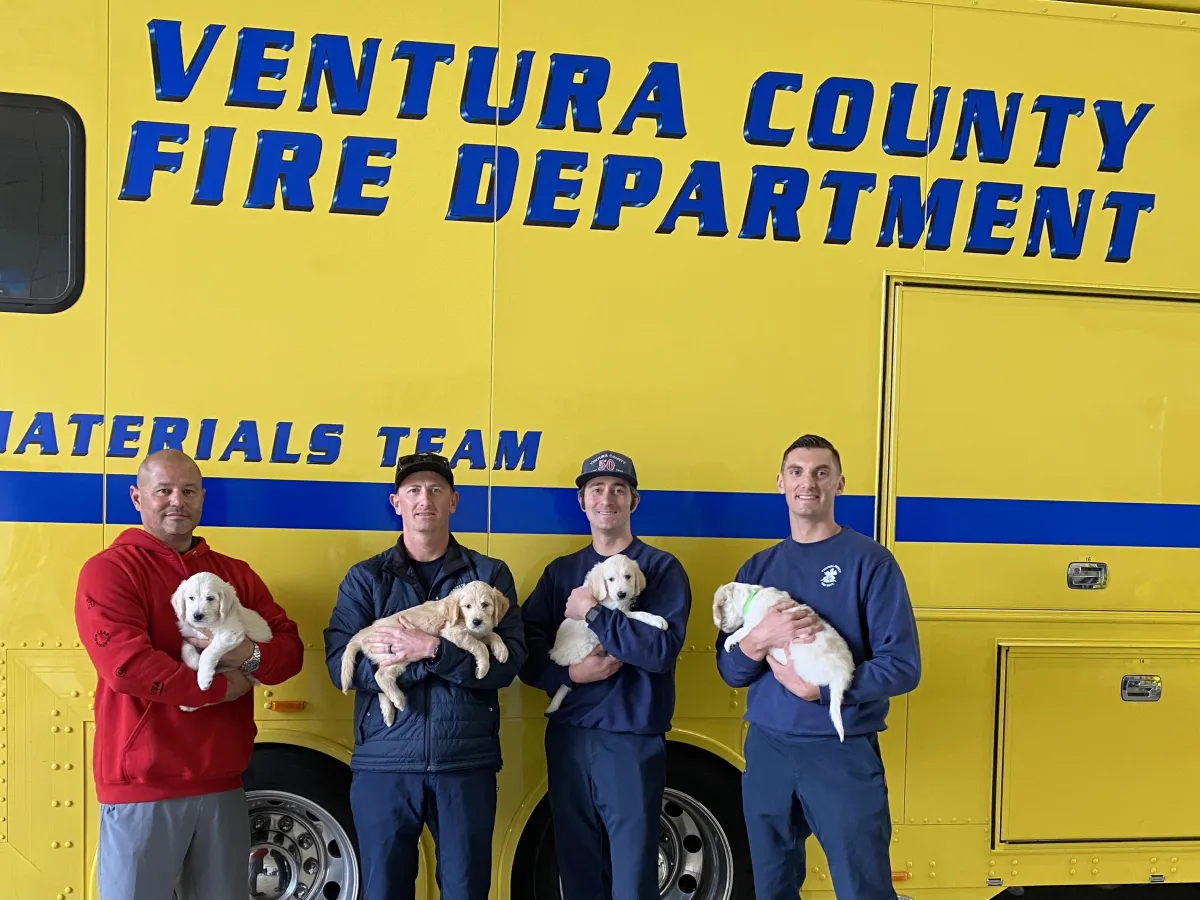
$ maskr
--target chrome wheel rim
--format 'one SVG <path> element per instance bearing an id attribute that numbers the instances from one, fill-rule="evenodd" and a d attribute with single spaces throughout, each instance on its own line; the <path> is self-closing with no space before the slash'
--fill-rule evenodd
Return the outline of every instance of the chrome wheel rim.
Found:
<path id="1" fill-rule="evenodd" d="M 708 809 L 688 794 L 669 787 L 664 792 L 661 809 L 658 851 L 658 877 L 659 895 L 662 900 L 729 900 L 732 894 L 733 861 L 730 843 L 721 825 Z"/>
<path id="2" fill-rule="evenodd" d="M 331 813 L 307 798 L 281 791 L 247 791 L 251 841 L 248 871 L 248 896 L 254 900 L 354 900 L 358 892 L 359 867 L 355 851 L 345 830 Z"/>

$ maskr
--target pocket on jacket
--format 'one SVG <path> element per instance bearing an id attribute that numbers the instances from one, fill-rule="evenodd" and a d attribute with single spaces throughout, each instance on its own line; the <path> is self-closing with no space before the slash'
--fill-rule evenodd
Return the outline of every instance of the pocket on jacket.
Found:
<path id="1" fill-rule="evenodd" d="M 121 754 L 121 779 L 123 783 L 138 782 L 153 784 L 198 780 L 203 781 L 240 777 L 248 764 L 254 741 L 255 729 L 252 721 L 239 722 L 243 715 L 250 720 L 250 714 L 231 708 L 235 704 L 224 704 L 191 712 L 184 712 L 166 704 L 156 703 L 150 705 L 131 733 Z M 196 717 L 184 725 L 179 721 L 180 716 Z"/>

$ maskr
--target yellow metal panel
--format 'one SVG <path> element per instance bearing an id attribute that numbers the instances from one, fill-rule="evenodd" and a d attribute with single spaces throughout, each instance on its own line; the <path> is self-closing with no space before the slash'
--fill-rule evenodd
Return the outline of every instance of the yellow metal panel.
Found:
<path id="1" fill-rule="evenodd" d="M 1195 840 L 1199 833 L 1195 812 L 1200 800 L 1200 781 L 1189 750 L 1200 703 L 1200 646 L 1190 649 L 1132 645 L 1104 650 L 1067 647 L 1011 648 L 1006 654 L 1001 802 L 1001 836 L 1004 841 Z M 1160 677 L 1161 698 L 1155 701 L 1130 701 L 1122 698 L 1122 679 L 1128 675 Z"/>
<path id="2" fill-rule="evenodd" d="M 147 22 L 172 15 L 153 3 L 134 0 L 114 6 L 111 27 L 113 129 L 110 138 L 110 280 L 108 399 L 114 412 L 143 419 L 130 425 L 129 457 L 113 461 L 113 470 L 131 474 L 153 435 L 153 417 L 187 418 L 186 450 L 196 452 L 205 416 L 217 419 L 205 475 L 389 481 L 381 465 L 381 426 L 411 428 L 404 450 L 414 449 L 418 425 L 444 428 L 449 442 L 470 428 L 488 430 L 493 248 L 492 229 L 445 221 L 447 187 L 453 180 L 457 147 L 466 141 L 494 142 L 494 126 L 468 125 L 455 115 L 462 86 L 452 77 L 435 78 L 429 117 L 421 122 L 396 118 L 407 67 L 389 62 L 397 41 L 415 35 L 456 42 L 458 78 L 466 67 L 466 47 L 495 44 L 498 4 L 476 1 L 446 6 L 412 3 L 382 7 L 342 6 L 334 17 L 319 3 L 289 7 L 266 24 L 242 4 L 223 2 L 183 11 L 184 58 L 190 61 L 208 22 L 225 26 L 190 96 L 182 103 L 160 103 L 153 92 Z M 331 30 L 349 37 L 356 68 L 364 39 L 381 36 L 369 107 L 361 117 L 334 114 L 323 82 L 313 112 L 299 110 L 311 36 Z M 260 130 L 316 135 L 322 146 L 312 189 L 313 213 L 287 208 L 277 189 L 273 209 L 245 209 Z M 398 142 L 390 166 L 387 190 L 367 186 L 364 195 L 390 197 L 384 216 L 329 213 L 344 139 L 355 135 L 391 137 Z M 278 27 L 292 32 L 293 51 L 270 50 L 268 58 L 289 60 L 284 78 L 261 78 L 261 88 L 285 91 L 281 108 L 268 110 L 225 105 L 242 27 Z M 141 121 L 187 125 L 190 133 L 184 145 L 162 144 L 183 154 L 179 172 L 155 172 L 149 201 L 118 200 L 129 154 L 132 124 Z M 236 128 L 221 205 L 193 204 L 206 129 L 214 125 Z M 309 463 L 310 435 L 322 425 L 342 425 L 336 466 Z M 291 440 L 280 448 L 302 454 L 296 465 L 270 464 L 279 422 L 292 422 Z M 243 420 L 253 423 L 260 462 L 236 448 L 222 461 Z M 146 352 L 172 370 L 186 370 L 184 381 L 150 374 Z M 146 343 L 167 322 L 166 348 Z M 462 465 L 461 481 L 484 482 L 486 478 Z"/>
<path id="3" fill-rule="evenodd" d="M 929 179 L 959 179 L 962 183 L 950 252 L 924 252 L 928 272 L 1012 278 L 1018 265 L 1022 280 L 1127 285 L 1195 286 L 1193 267 L 1177 265 L 1190 254 L 1189 221 L 1200 199 L 1200 181 L 1167 175 L 1189 169 L 1196 137 L 1194 100 L 1172 99 L 1172 92 L 1195 76 L 1200 37 L 1195 28 L 1154 28 L 1125 22 L 1116 11 L 1076 10 L 1053 3 L 1021 3 L 1006 11 L 935 6 L 932 84 L 954 86 L 942 139 L 929 158 Z M 1051 258 L 1049 237 L 1043 232 L 1036 258 L 1025 256 L 1039 188 L 1065 188 L 1073 221 L 1081 190 L 1093 191 L 1079 258 Z M 976 136 L 967 143 L 965 159 L 953 158 L 965 87 L 994 93 L 1002 125 L 1010 94 L 1021 94 L 1009 152 L 998 151 L 995 162 L 980 161 Z M 998 216 L 1015 209 L 1015 222 L 994 227 L 994 237 L 1013 240 L 1008 253 L 965 252 L 979 184 L 1007 184 L 1021 189 L 1020 200 L 999 202 Z M 1155 209 L 1139 214 L 1129 262 L 1106 262 L 1116 210 L 1103 208 L 1113 192 L 1155 194 Z M 1044 95 L 1081 99 L 1081 115 L 1068 117 L 1059 165 L 1036 166 L 1046 113 L 1032 111 L 1035 100 Z M 1099 116 L 1094 107 L 1098 101 L 1120 101 L 1124 122 L 1131 119 L 1141 103 L 1153 105 L 1129 141 L 1122 161 L 1108 157 L 1119 171 L 1100 171 L 1104 146 Z M 1113 66 L 1112 59 L 1137 58 L 1143 62 L 1135 67 Z M 1061 250 L 1070 244 L 1062 228 L 1056 240 Z M 978 234 L 987 232 L 983 203 Z M 1052 8 L 1066 16 L 1042 15 Z"/>
<path id="4" fill-rule="evenodd" d="M 870 492 L 878 437 L 873 414 L 879 384 L 880 267 L 906 265 L 911 251 L 875 247 L 886 176 L 860 198 L 849 244 L 825 243 L 835 190 L 821 187 L 828 171 L 924 173 L 923 160 L 885 156 L 878 140 L 893 80 L 917 84 L 916 109 L 927 108 L 931 14 L 927 8 L 884 2 L 714 4 L 684 21 L 630 0 L 620 0 L 598 17 L 587 7 L 557 8 L 552 16 L 536 4 L 504 7 L 500 56 L 511 66 L 518 50 L 538 48 L 530 83 L 538 86 L 521 118 L 500 130 L 500 141 L 520 153 L 512 207 L 498 225 L 496 282 L 495 405 L 497 422 L 556 422 L 567 410 L 572 424 L 546 443 L 538 466 L 543 484 L 569 485 L 584 456 L 610 444 L 633 456 L 646 488 L 771 492 L 783 447 L 808 430 L 836 435 L 852 494 Z M 551 51 L 602 56 L 611 63 L 611 78 L 599 104 L 600 132 L 562 131 L 536 127 Z M 832 74 L 869 80 L 874 88 L 870 136 L 848 153 L 815 150 L 806 143 L 815 89 Z M 809 179 L 798 241 L 740 239 L 754 165 L 803 167 Z M 616 230 L 592 228 L 606 159 L 611 154 L 661 160 L 661 182 L 648 206 L 623 209 Z M 652 62 L 666 60 L 679 65 L 686 138 L 657 137 L 652 119 L 637 120 L 630 134 L 614 134 Z M 572 227 L 524 225 L 539 151 L 586 153 L 585 171 L 563 170 L 563 178 L 581 185 L 577 199 L 559 198 L 557 209 L 579 211 Z M 728 235 L 699 236 L 695 217 L 679 217 L 672 233 L 657 233 L 695 161 L 718 161 Z M 786 147 L 751 145 L 743 136 L 748 91 L 760 74 L 771 69 L 804 75 L 800 91 L 779 90 L 770 124 L 795 131 Z M 871 31 L 889 36 L 847 66 L 843 38 Z M 818 390 L 788 390 L 799 365 L 807 372 L 838 372 Z M 750 426 L 755 438 L 738 442 L 735 463 L 723 435 L 741 434 Z M 511 484 L 514 474 L 498 472 L 495 483 Z"/>

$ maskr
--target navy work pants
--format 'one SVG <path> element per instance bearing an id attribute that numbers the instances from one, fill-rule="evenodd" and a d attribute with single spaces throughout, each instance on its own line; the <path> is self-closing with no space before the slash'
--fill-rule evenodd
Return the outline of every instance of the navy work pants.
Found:
<path id="1" fill-rule="evenodd" d="M 659 822 L 666 772 L 666 747 L 664 737 L 622 733 L 550 723 L 545 738 L 548 774 L 548 787 L 563 900 L 641 900 L 658 897 L 657 869 Z"/>
<path id="2" fill-rule="evenodd" d="M 841 743 L 835 738 L 799 742 L 751 724 L 745 742 L 746 771 L 743 776 L 743 810 L 748 833 L 756 900 L 795 900 L 805 878 L 805 840 L 814 833 L 828 863 L 837 900 L 895 900 L 890 861 L 891 823 L 884 770 L 876 735 L 853 736 Z"/>
<path id="3" fill-rule="evenodd" d="M 492 862 L 492 842 L 497 800 L 496 774 L 491 770 L 473 770 L 439 773 L 379 773 L 355 771 L 352 780 L 350 799 L 359 845 L 362 876 L 361 900 L 413 900 L 418 870 L 418 845 L 423 825 L 428 825 L 436 846 L 436 880 L 442 900 L 488 900 Z"/>

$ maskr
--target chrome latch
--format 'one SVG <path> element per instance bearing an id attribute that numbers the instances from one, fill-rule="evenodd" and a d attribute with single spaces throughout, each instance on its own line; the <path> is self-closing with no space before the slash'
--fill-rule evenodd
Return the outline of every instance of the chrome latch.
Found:
<path id="1" fill-rule="evenodd" d="M 1069 589 L 1084 590 L 1102 589 L 1106 586 L 1108 573 L 1108 564 L 1088 561 L 1070 563 L 1067 572 L 1067 584 Z"/>
<path id="2" fill-rule="evenodd" d="M 1124 675 L 1121 682 L 1121 696 L 1123 701 L 1138 702 L 1154 702 L 1160 700 L 1162 688 L 1162 680 L 1160 676 L 1152 675 Z"/>

